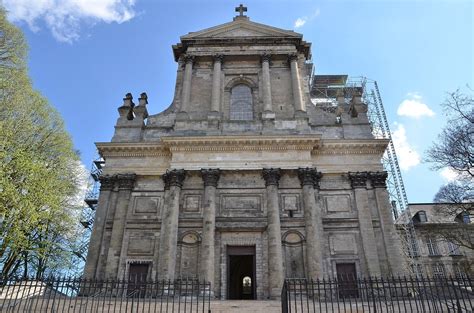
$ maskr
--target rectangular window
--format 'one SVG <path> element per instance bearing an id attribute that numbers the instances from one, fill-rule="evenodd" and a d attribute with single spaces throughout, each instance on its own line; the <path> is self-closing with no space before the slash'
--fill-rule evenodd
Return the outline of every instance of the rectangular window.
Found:
<path id="1" fill-rule="evenodd" d="M 427 237 L 426 242 L 427 242 L 428 252 L 430 256 L 438 256 L 440 255 L 438 245 L 436 241 L 432 238 L 431 237 Z"/>
<path id="2" fill-rule="evenodd" d="M 444 265 L 441 263 L 436 263 L 432 265 L 432 274 L 434 278 L 439 278 L 437 279 L 445 278 L 445 272 Z"/>
<path id="3" fill-rule="evenodd" d="M 417 278 L 421 278 L 424 274 L 423 269 L 421 264 L 411 264 L 410 266 L 413 273 Z"/>
<path id="4" fill-rule="evenodd" d="M 448 242 L 448 247 L 449 255 L 455 256 L 460 255 L 461 255 L 460 249 L 459 245 L 456 244 L 452 242 Z"/>
<path id="5" fill-rule="evenodd" d="M 468 277 L 466 273 L 460 264 L 453 264 L 453 272 L 456 278 L 461 280 L 463 279 L 467 279 Z"/>
<path id="6" fill-rule="evenodd" d="M 414 238 L 408 234 L 407 234 L 405 238 L 406 238 L 406 242 L 408 247 L 408 251 L 409 257 L 417 257 L 419 256 L 419 252 L 418 245 L 416 239 L 417 238 Z"/>

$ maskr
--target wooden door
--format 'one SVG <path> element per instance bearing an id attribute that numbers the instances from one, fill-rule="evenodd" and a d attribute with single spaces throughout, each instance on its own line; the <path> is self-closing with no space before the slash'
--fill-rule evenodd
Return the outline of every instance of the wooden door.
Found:
<path id="1" fill-rule="evenodd" d="M 358 293 L 357 276 L 355 263 L 340 263 L 336 264 L 339 292 L 339 297 L 344 298 L 356 298 L 359 296 Z"/>

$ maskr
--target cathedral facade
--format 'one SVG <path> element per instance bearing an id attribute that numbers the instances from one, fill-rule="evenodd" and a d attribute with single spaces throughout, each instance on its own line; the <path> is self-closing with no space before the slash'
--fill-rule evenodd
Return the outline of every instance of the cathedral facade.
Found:
<path id="1" fill-rule="evenodd" d="M 142 93 L 136 106 L 130 93 L 124 98 L 111 142 L 96 143 L 105 162 L 97 210 L 84 274 L 89 278 L 114 279 L 140 274 L 148 279 L 174 279 L 189 277 L 211 282 L 213 295 L 221 299 L 263 299 L 279 297 L 284 278 L 319 278 L 338 275 L 375 276 L 401 273 L 404 269 L 404 260 L 392 217 L 381 158 L 389 141 L 373 137 L 361 93 L 354 93 L 349 104 L 341 102 L 335 110 L 324 109 L 313 103 L 309 93 L 311 48 L 301 34 L 253 22 L 245 15 L 241 6 L 240 13 L 231 22 L 182 36 L 173 49 L 178 68 L 173 102 L 166 111 L 150 116 L 147 111 L 147 95 Z"/>

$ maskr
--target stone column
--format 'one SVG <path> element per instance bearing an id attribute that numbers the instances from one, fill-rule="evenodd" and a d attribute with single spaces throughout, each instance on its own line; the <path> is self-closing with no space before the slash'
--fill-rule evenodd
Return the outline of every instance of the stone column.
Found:
<path id="1" fill-rule="evenodd" d="M 269 287 L 270 297 L 275 299 L 280 296 L 284 278 L 283 267 L 283 258 L 281 237 L 280 216 L 280 212 L 278 194 L 278 185 L 281 174 L 280 173 L 280 169 L 269 168 L 271 169 L 263 169 L 262 174 L 266 184 L 267 209 L 268 225 L 267 229 L 268 237 L 268 261 L 269 265 L 268 269 L 269 277 Z"/>
<path id="2" fill-rule="evenodd" d="M 136 178 L 136 174 L 117 174 L 118 189 L 118 193 L 112 229 L 110 244 L 107 257 L 106 274 L 106 279 L 117 279 L 118 269 L 120 262 L 121 250 L 123 242 L 123 237 L 126 223 L 128 207 L 129 207 L 131 194 Z"/>
<path id="3" fill-rule="evenodd" d="M 355 199 L 358 212 L 359 227 L 361 236 L 365 259 L 368 270 L 368 275 L 373 276 L 380 276 L 381 272 L 377 249 L 377 246 L 373 227 L 371 211 L 368 199 L 367 186 L 368 172 L 350 172 L 349 177 L 352 187 L 354 190 Z"/>
<path id="4" fill-rule="evenodd" d="M 323 265 L 321 243 L 323 236 L 322 211 L 321 205 L 319 199 L 319 181 L 322 175 L 313 168 L 300 168 L 298 171 L 298 175 L 302 187 L 306 235 L 306 246 L 308 278 L 315 279 L 321 277 L 323 273 Z"/>
<path id="5" fill-rule="evenodd" d="M 202 169 L 201 172 L 204 183 L 203 220 L 202 242 L 201 253 L 201 262 L 200 266 L 202 278 L 211 283 L 211 287 L 210 292 L 213 293 L 213 288 L 215 288 L 214 280 L 215 268 L 215 227 L 216 205 L 216 189 L 220 174 L 219 169 Z"/>
<path id="6" fill-rule="evenodd" d="M 264 107 L 263 108 L 265 114 L 272 113 L 273 113 L 271 93 L 270 69 L 270 65 L 271 55 L 266 53 L 262 55 L 262 71 L 263 103 Z"/>
<path id="7" fill-rule="evenodd" d="M 192 72 L 193 68 L 194 56 L 190 55 L 186 55 L 184 58 L 185 66 L 185 70 L 184 72 L 182 92 L 181 99 L 181 112 L 187 112 L 190 101 L 191 92 L 191 88 Z"/>
<path id="8" fill-rule="evenodd" d="M 223 58 L 223 55 L 215 55 L 214 58 L 213 78 L 212 85 L 211 112 L 219 112 L 220 110 L 221 88 L 221 66 Z"/>
<path id="9" fill-rule="evenodd" d="M 380 218 L 380 223 L 383 235 L 386 251 L 391 273 L 386 274 L 401 275 L 405 273 L 406 265 L 406 261 L 403 256 L 401 242 L 398 234 L 395 228 L 389 196 L 386 187 L 387 172 L 371 172 L 369 175 L 374 191 Z"/>
<path id="10" fill-rule="evenodd" d="M 84 276 L 88 279 L 98 279 L 103 278 L 97 273 L 100 250 L 103 243 L 103 237 L 104 231 L 108 208 L 110 204 L 110 196 L 116 180 L 115 176 L 103 175 L 99 177 L 100 183 L 100 192 L 92 231 L 89 246 L 86 263 L 84 271 Z"/>
<path id="11" fill-rule="evenodd" d="M 164 179 L 169 186 L 169 190 L 164 205 L 164 211 L 162 215 L 162 222 L 160 236 L 159 259 L 158 265 L 159 267 L 159 278 L 174 280 L 176 257 L 178 231 L 179 209 L 180 195 L 181 189 L 185 178 L 185 174 L 184 170 L 175 170 L 168 171 Z"/>
<path id="12" fill-rule="evenodd" d="M 293 96 L 295 108 L 295 112 L 306 112 L 306 110 L 305 105 L 303 101 L 303 97 L 301 89 L 301 85 L 299 72 L 298 65 L 298 56 L 295 52 L 295 54 L 289 54 L 288 59 L 290 64 L 291 72 L 292 86 Z"/>

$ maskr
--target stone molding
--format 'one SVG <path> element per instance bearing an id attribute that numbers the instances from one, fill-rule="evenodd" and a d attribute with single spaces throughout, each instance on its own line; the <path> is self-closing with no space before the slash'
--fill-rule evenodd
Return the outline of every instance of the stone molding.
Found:
<path id="1" fill-rule="evenodd" d="M 289 137 L 253 136 L 207 136 L 205 137 L 170 137 L 162 138 L 164 145 L 168 147 L 171 152 L 176 151 L 266 151 L 311 150 L 319 146 L 320 136 L 293 136 Z"/>
<path id="2" fill-rule="evenodd" d="M 312 185 L 315 189 L 319 189 L 319 183 L 322 176 L 322 172 L 318 172 L 316 168 L 299 168 L 298 171 L 298 177 L 302 186 L 308 185 Z"/>
<path id="3" fill-rule="evenodd" d="M 201 169 L 201 173 L 205 188 L 206 186 L 210 186 L 217 187 L 218 182 L 220 175 L 220 170 L 218 169 Z"/>
<path id="4" fill-rule="evenodd" d="M 169 149 L 160 143 L 151 143 L 144 142 L 146 143 L 95 143 L 98 149 L 100 154 L 105 158 L 110 157 L 150 157 L 163 156 L 167 157 L 171 156 Z"/>
<path id="5" fill-rule="evenodd" d="M 116 175 L 100 175 L 99 179 L 100 183 L 100 191 L 104 191 L 111 190 L 114 188 L 116 180 Z"/>
<path id="6" fill-rule="evenodd" d="M 267 169 L 263 169 L 262 171 L 262 175 L 265 181 L 266 186 L 274 185 L 278 186 L 281 175 L 281 170 L 276 168 L 269 168 Z"/>
<path id="7" fill-rule="evenodd" d="M 376 188 L 386 188 L 386 182 L 388 175 L 389 174 L 385 171 L 380 171 L 378 172 L 369 172 L 369 178 L 371 181 L 373 187 Z"/>
<path id="8" fill-rule="evenodd" d="M 175 186 L 181 188 L 182 188 L 183 183 L 185 178 L 186 173 L 185 172 L 183 169 L 174 169 L 172 170 L 167 172 L 167 173 L 169 176 L 169 186 Z"/>
<path id="9" fill-rule="evenodd" d="M 116 177 L 116 181 L 117 179 L 119 189 L 125 190 L 132 189 L 133 189 L 135 181 L 136 181 L 136 174 L 130 173 L 126 173 L 128 174 L 117 174 Z"/>
<path id="10" fill-rule="evenodd" d="M 287 59 L 288 59 L 288 63 L 291 63 L 293 61 L 297 61 L 298 59 L 298 54 L 296 53 L 289 53 Z"/>
<path id="11" fill-rule="evenodd" d="M 367 184 L 367 181 L 369 177 L 368 174 L 368 172 L 349 172 L 349 177 L 351 184 L 352 188 L 366 188 Z"/>
<path id="12" fill-rule="evenodd" d="M 323 140 L 319 149 L 313 151 L 312 153 L 315 155 L 340 155 L 363 154 L 373 154 L 380 155 L 384 153 L 389 141 L 385 139 L 369 139 L 367 140 Z"/>

